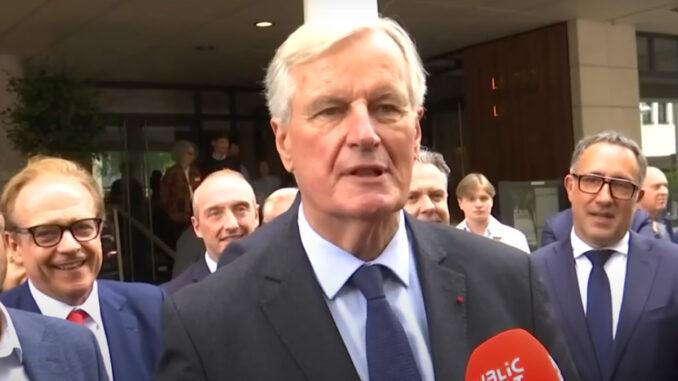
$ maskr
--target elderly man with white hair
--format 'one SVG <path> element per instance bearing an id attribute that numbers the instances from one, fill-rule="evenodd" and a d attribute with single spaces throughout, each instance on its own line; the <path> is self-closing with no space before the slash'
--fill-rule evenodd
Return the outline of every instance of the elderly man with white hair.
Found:
<path id="1" fill-rule="evenodd" d="M 159 369 L 159 380 L 239 379 L 244 380 L 462 380 L 472 348 L 506 329 L 521 328 L 534 334 L 549 350 L 568 380 L 578 380 L 559 330 L 554 325 L 542 286 L 532 271 L 529 257 L 510 247 L 438 224 L 417 221 L 403 211 L 409 189 L 413 164 L 419 151 L 425 87 L 424 70 L 411 38 L 395 21 L 378 18 L 351 25 L 310 22 L 295 30 L 277 51 L 266 73 L 266 93 L 277 149 L 285 169 L 294 174 L 300 192 L 300 203 L 250 236 L 250 240 L 266 238 L 240 258 L 198 284 L 176 293 L 165 308 L 165 350 Z"/>

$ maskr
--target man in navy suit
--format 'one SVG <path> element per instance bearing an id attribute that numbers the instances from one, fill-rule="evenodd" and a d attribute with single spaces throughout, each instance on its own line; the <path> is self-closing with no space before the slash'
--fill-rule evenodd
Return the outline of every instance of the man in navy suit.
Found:
<path id="1" fill-rule="evenodd" d="M 551 216 L 546 218 L 542 232 L 541 248 L 551 243 L 568 238 L 572 228 L 572 209 L 568 208 Z M 649 236 L 653 236 L 650 215 L 639 207 L 634 213 L 632 218 L 630 230 L 643 235 Z"/>
<path id="2" fill-rule="evenodd" d="M 0 380 L 20 381 L 24 380 L 45 381 L 106 381 L 107 376 L 95 338 L 92 333 L 85 329 L 61 320 L 19 310 L 6 308 L 0 301 Z M 0 285 L 6 276 L 6 258 L 2 239 L 0 239 Z M 0 236 L 4 230 L 4 219 L 0 213 Z"/>
<path id="3" fill-rule="evenodd" d="M 462 380 L 470 352 L 483 341 L 507 329 L 520 327 L 530 332 L 545 344 L 568 380 L 578 380 L 561 333 L 554 324 L 544 290 L 534 273 L 530 257 L 509 246 L 445 226 L 416 220 L 403 211 L 409 189 L 413 164 L 420 147 L 425 75 L 415 46 L 405 31 L 394 20 L 377 18 L 335 25 L 310 21 L 296 30 L 277 51 L 266 75 L 267 98 L 278 152 L 286 169 L 295 175 L 301 202 L 253 234 L 251 240 L 262 239 L 241 257 L 195 285 L 176 292 L 166 303 L 164 318 L 165 345 L 159 368 L 158 380 L 402 380 Z"/>
<path id="4" fill-rule="evenodd" d="M 77 322 L 92 331 L 100 348 L 107 375 L 112 380 L 152 380 L 161 345 L 160 330 L 160 315 L 164 294 L 159 288 L 149 285 L 95 280 L 103 261 L 100 237 L 104 209 L 100 189 L 90 174 L 74 162 L 56 158 L 40 157 L 34 159 L 8 182 L 0 199 L 0 210 L 6 216 L 7 228 L 4 237 L 8 251 L 13 259 L 25 267 L 28 281 L 21 286 L 0 295 L 0 299 L 6 306 Z"/>
<path id="5" fill-rule="evenodd" d="M 631 222 L 637 201 L 643 198 L 642 184 L 647 164 L 638 144 L 615 132 L 608 131 L 582 139 L 573 152 L 570 172 L 565 178 L 565 187 L 572 206 L 573 228 L 567 238 L 543 247 L 532 255 L 555 308 L 557 317 L 580 375 L 585 381 L 677 380 L 678 376 L 678 259 L 675 245 L 630 231 Z"/>
<path id="6" fill-rule="evenodd" d="M 170 295 L 187 285 L 198 282 L 216 270 L 221 256 L 225 249 L 233 241 L 249 235 L 256 229 L 259 223 L 259 215 L 254 190 L 241 174 L 224 168 L 207 176 L 195 191 L 192 203 L 193 213 L 191 220 L 193 228 L 197 236 L 203 239 L 206 249 L 201 258 L 177 277 L 161 286 L 166 293 Z"/>
<path id="7" fill-rule="evenodd" d="M 655 238 L 663 239 L 674 243 L 678 243 L 678 234 L 674 234 L 671 221 L 665 217 L 667 211 L 669 190 L 668 189 L 669 184 L 665 174 L 659 168 L 653 167 L 648 167 L 642 187 L 644 194 L 643 199 L 639 201 L 638 206 L 649 214 L 651 223 L 650 231 Z"/>

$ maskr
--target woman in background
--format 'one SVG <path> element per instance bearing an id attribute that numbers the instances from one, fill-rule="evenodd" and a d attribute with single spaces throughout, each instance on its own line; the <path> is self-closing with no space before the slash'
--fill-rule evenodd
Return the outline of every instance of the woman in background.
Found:
<path id="1" fill-rule="evenodd" d="M 193 165 L 197 156 L 197 150 L 194 144 L 185 140 L 180 140 L 176 142 L 172 151 L 172 157 L 175 164 L 168 168 L 162 178 L 160 186 L 160 196 L 163 207 L 172 226 L 172 236 L 176 240 L 186 227 L 190 226 L 190 218 L 192 214 L 192 207 L 191 203 L 193 192 L 201 182 L 201 176 L 199 170 Z"/>

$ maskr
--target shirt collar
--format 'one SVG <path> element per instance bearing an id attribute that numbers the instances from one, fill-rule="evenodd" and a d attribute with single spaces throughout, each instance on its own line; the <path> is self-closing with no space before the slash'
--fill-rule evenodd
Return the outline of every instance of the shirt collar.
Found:
<path id="1" fill-rule="evenodd" d="M 498 232 L 497 225 L 499 222 L 490 215 L 488 225 L 483 234 L 484 237 L 493 238 L 493 231 L 496 233 L 497 230 Z M 465 231 L 470 232 L 472 231 L 469 229 L 465 218 L 463 221 L 459 223 L 456 227 Z"/>
<path id="2" fill-rule="evenodd" d="M 379 264 L 388 268 L 405 287 L 409 287 L 409 260 L 411 248 L 405 226 L 405 217 L 403 211 L 399 212 L 398 228 L 394 236 L 386 247 L 376 259 L 370 262 L 364 262 L 350 253 L 342 249 L 320 236 L 310 225 L 305 217 L 303 210 L 303 204 L 299 205 L 298 222 L 301 240 L 317 279 L 327 298 L 333 299 L 339 291 L 358 268 L 365 264 Z"/>
<path id="3" fill-rule="evenodd" d="M 218 263 L 213 260 L 206 251 L 204 256 L 206 263 L 210 273 L 214 273 L 216 270 L 218 266 Z"/>
<path id="4" fill-rule="evenodd" d="M 8 312 L 2 303 L 0 303 L 0 322 L 1 326 L 0 337 L 0 358 L 4 358 L 12 356 L 15 352 L 20 363 L 23 363 L 21 346 L 14 326 L 11 318 Z"/>
<path id="5" fill-rule="evenodd" d="M 33 285 L 29 278 L 28 283 L 29 289 L 40 310 L 43 315 L 54 317 L 62 319 L 66 319 L 69 313 L 76 308 L 85 311 L 99 328 L 103 327 L 103 323 L 101 315 L 98 291 L 98 285 L 96 281 L 93 284 L 92 290 L 88 297 L 82 305 L 72 306 L 55 299 L 43 293 Z"/>
<path id="6" fill-rule="evenodd" d="M 612 250 L 616 252 L 620 253 L 624 255 L 628 255 L 628 249 L 629 245 L 630 233 L 627 231 L 625 235 L 616 243 L 612 245 L 600 248 L 594 248 L 579 238 L 575 232 L 574 226 L 571 231 L 570 238 L 571 244 L 574 257 L 576 259 L 583 255 L 587 252 L 593 250 Z"/>

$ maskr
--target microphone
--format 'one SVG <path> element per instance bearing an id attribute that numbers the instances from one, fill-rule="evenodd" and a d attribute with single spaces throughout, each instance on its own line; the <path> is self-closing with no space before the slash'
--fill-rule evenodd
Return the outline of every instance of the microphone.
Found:
<path id="1" fill-rule="evenodd" d="M 516 328 L 499 333 L 481 344 L 472 352 L 467 366 L 465 380 L 470 381 L 562 381 L 562 377 L 556 365 L 543 345 L 529 333 L 522 329 Z"/>

